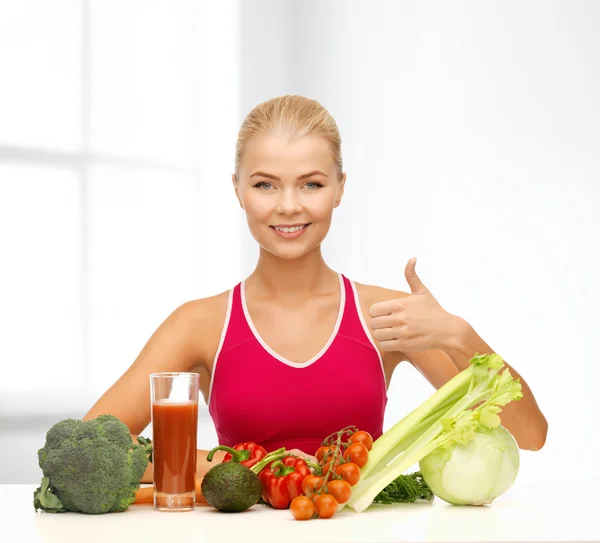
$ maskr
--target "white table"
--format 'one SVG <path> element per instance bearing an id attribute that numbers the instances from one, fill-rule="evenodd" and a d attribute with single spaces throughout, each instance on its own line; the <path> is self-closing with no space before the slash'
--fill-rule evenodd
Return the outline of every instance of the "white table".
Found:
<path id="1" fill-rule="evenodd" d="M 489 507 L 452 507 L 436 497 L 432 503 L 381 505 L 373 505 L 360 515 L 347 508 L 330 519 L 315 519 L 303 522 L 295 521 L 288 510 L 275 510 L 259 504 L 242 513 L 223 513 L 206 506 L 197 506 L 195 511 L 180 513 L 155 512 L 152 505 L 132 505 L 126 512 L 101 515 L 87 515 L 75 513 L 53 514 L 33 511 L 33 492 L 37 485 L 0 485 L 0 525 L 6 541 L 42 542 L 46 543 L 101 542 L 119 543 L 123 541 L 148 543 L 223 542 L 239 543 L 302 542 L 346 543 L 363 542 L 517 542 L 600 541 L 600 500 L 595 489 L 578 486 L 571 489 L 553 485 L 531 488 L 520 487 L 518 483 Z"/>

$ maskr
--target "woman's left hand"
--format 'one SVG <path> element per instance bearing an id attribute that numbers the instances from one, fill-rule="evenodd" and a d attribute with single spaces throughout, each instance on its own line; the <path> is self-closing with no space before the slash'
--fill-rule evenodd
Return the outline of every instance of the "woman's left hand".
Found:
<path id="1" fill-rule="evenodd" d="M 419 351 L 445 348 L 454 334 L 457 317 L 445 311 L 422 282 L 415 271 L 416 258 L 411 258 L 407 264 L 405 271 L 405 276 L 411 290 L 411 295 L 405 298 L 375 303 L 369 309 L 369 313 L 372 318 L 369 323 L 374 335 L 383 351 L 396 351 L 400 352 Z"/>

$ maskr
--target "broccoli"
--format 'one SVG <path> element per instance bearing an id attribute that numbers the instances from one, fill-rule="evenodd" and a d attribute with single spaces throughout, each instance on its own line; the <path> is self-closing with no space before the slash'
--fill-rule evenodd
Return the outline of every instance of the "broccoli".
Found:
<path id="1" fill-rule="evenodd" d="M 100 415 L 96 419 L 85 421 L 69 418 L 57 423 L 47 431 L 45 446 L 38 451 L 38 460 L 44 476 L 40 486 L 34 491 L 34 508 L 49 512 L 65 512 L 69 511 L 96 514 L 125 511 L 135 499 L 135 492 L 140 488 L 140 481 L 148 465 L 152 447 L 149 439 L 140 437 L 137 444 L 133 444 L 129 429 L 122 421 L 111 415 Z"/>

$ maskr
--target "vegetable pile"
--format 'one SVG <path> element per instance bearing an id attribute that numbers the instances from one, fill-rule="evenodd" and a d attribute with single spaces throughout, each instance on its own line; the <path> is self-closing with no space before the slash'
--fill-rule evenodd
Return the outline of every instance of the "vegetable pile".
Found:
<path id="1" fill-rule="evenodd" d="M 445 384 L 420 406 L 402 419 L 375 441 L 370 434 L 354 426 L 348 426 L 326 437 L 315 453 L 316 464 L 281 448 L 271 452 L 253 442 L 240 443 L 234 447 L 220 445 L 209 452 L 206 460 L 211 461 L 217 450 L 227 451 L 222 462 L 212 467 L 203 478 L 196 481 L 196 503 L 211 505 L 220 511 L 242 512 L 258 503 L 277 509 L 288 509 L 296 520 L 328 519 L 347 506 L 356 512 L 362 512 L 372 504 L 410 503 L 437 497 L 456 505 L 487 505 L 508 490 L 514 482 L 519 468 L 519 451 L 513 436 L 502 426 L 499 414 L 504 405 L 522 398 L 521 384 L 511 376 L 500 355 L 490 354 L 472 357 L 470 366 Z M 147 466 L 151 447 L 149 440 L 140 437 L 134 445 L 128 427 L 113 416 L 103 415 L 88 422 L 68 418 L 54 425 L 47 433 L 45 447 L 38 451 L 39 463 L 44 475 L 41 486 L 34 492 L 34 507 L 49 512 L 76 511 L 95 514 L 126 510 L 131 503 L 153 503 L 153 487 L 141 489 L 139 483 Z M 419 470 L 406 475 L 407 470 L 417 464 Z"/>
<path id="2" fill-rule="evenodd" d="M 71 511 L 92 514 L 125 511 L 133 503 L 143 475 L 148 465 L 151 445 L 147 438 L 139 437 L 138 444 L 134 444 L 128 427 L 113 415 L 102 415 L 92 420 L 65 419 L 52 426 L 47 432 L 45 446 L 38 451 L 39 465 L 43 472 L 42 484 L 34 492 L 34 509 L 54 513 Z"/>
<path id="3" fill-rule="evenodd" d="M 243 511 L 258 502 L 276 509 L 288 509 L 296 520 L 307 520 L 315 518 L 331 518 L 349 502 L 353 488 L 360 480 L 362 467 L 367 463 L 373 440 L 371 435 L 351 425 L 328 436 L 316 452 L 317 465 L 281 448 L 270 453 L 255 443 L 249 442 L 232 447 L 218 446 L 209 452 L 207 459 L 211 461 L 216 450 L 228 451 L 223 462 L 210 469 L 202 481 L 202 491 L 204 499 L 220 511 Z M 432 500 L 433 494 L 418 472 L 408 475 L 401 475 L 378 494 L 376 501 L 380 503 L 414 502 L 418 499 Z M 250 472 L 261 482 L 262 494 L 259 501 L 255 492 L 248 492 L 253 485 L 253 479 L 242 473 L 242 469 Z M 222 465 L 231 462 L 239 464 L 235 477 L 224 473 Z M 233 509 L 231 503 L 237 503 Z"/>

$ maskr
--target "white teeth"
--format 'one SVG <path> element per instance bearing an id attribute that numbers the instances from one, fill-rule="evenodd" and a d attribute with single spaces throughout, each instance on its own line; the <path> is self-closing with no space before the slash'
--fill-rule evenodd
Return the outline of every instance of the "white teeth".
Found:
<path id="1" fill-rule="evenodd" d="M 295 232 L 300 230 L 304 228 L 304 226 L 298 226 L 289 228 L 287 227 L 279 227 L 275 226 L 274 228 L 279 231 L 286 232 L 286 233 Z"/>

